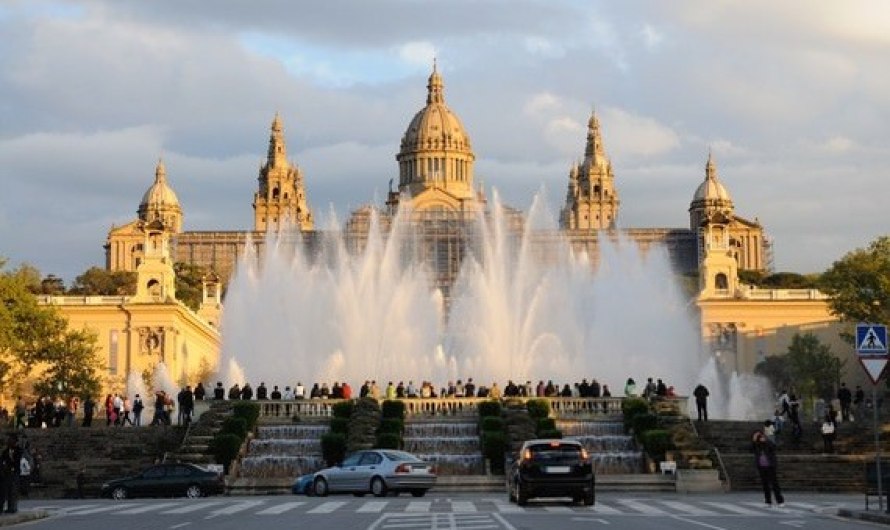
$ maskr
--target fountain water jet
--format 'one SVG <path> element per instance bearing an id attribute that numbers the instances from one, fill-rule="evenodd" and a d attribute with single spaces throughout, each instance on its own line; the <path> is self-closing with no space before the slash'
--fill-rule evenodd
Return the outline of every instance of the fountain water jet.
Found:
<path id="1" fill-rule="evenodd" d="M 628 376 L 642 384 L 647 377 L 661 378 L 683 395 L 692 392 L 705 362 L 689 301 L 682 296 L 665 250 L 657 245 L 643 253 L 632 240 L 602 233 L 595 267 L 590 256 L 574 252 L 539 195 L 535 197 L 522 233 L 513 233 L 495 192 L 491 216 L 479 216 L 459 274 L 451 292 L 448 318 L 443 310 L 442 292 L 430 289 L 430 272 L 416 251 L 417 243 L 408 208 L 401 208 L 385 237 L 374 214 L 366 245 L 361 251 L 350 253 L 342 232 L 325 232 L 310 255 L 297 234 L 268 235 L 262 260 L 249 244 L 229 288 L 223 322 L 224 379 L 228 383 L 275 381 L 278 385 L 302 382 L 349 380 L 355 387 L 366 379 L 377 379 L 383 387 L 387 381 L 431 380 L 437 388 L 448 379 L 473 377 L 479 383 L 551 379 L 561 385 L 595 377 L 618 394 Z M 714 395 L 719 382 L 708 385 Z"/>

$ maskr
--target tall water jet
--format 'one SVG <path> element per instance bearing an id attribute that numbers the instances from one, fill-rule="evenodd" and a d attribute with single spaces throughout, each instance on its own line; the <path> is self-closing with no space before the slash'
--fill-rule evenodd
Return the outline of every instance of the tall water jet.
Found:
<path id="1" fill-rule="evenodd" d="M 154 370 L 152 384 L 154 392 L 164 391 L 169 396 L 176 396 L 179 390 L 176 384 L 170 375 L 165 363 L 162 361 L 157 363 Z"/>
<path id="2" fill-rule="evenodd" d="M 147 399 L 147 390 L 141 374 L 135 371 L 130 371 L 127 378 L 126 395 L 132 400 L 137 395 L 141 396 L 143 399 Z"/>
<path id="3" fill-rule="evenodd" d="M 595 378 L 611 387 L 617 396 L 629 376 L 642 384 L 646 377 L 661 378 L 682 394 L 692 392 L 701 366 L 699 339 L 687 300 L 682 296 L 664 248 L 652 247 L 643 255 L 634 242 L 602 234 L 595 265 L 589 256 L 576 254 L 536 196 L 523 232 L 514 232 L 495 194 L 491 216 L 480 216 L 467 241 L 467 255 L 450 295 L 450 311 L 446 319 L 440 292 L 430 289 L 431 277 L 415 249 L 418 245 L 408 209 L 401 208 L 385 238 L 374 215 L 364 250 L 349 254 L 341 232 L 325 233 L 310 256 L 296 234 L 268 238 L 262 260 L 250 250 L 243 256 L 229 289 L 223 323 L 223 366 L 243 367 L 245 381 L 285 383 L 346 380 L 355 386 L 366 380 L 432 380 L 437 388 L 448 379 L 474 377 L 480 385 L 491 381 L 552 379 L 562 384 Z"/>

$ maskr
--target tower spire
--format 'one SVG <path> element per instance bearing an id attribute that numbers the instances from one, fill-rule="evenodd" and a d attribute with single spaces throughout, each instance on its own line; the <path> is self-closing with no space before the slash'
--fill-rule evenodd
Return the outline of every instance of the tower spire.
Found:
<path id="1" fill-rule="evenodd" d="M 717 173 L 716 164 L 714 160 L 711 148 L 709 146 L 709 151 L 706 166 L 706 180 L 717 180 Z"/>
<path id="2" fill-rule="evenodd" d="M 588 127 L 587 144 L 585 150 L 585 159 L 590 161 L 595 165 L 599 165 L 607 163 L 605 151 L 603 144 L 599 119 L 594 108 L 588 121 Z"/>
<path id="3" fill-rule="evenodd" d="M 283 124 L 279 112 L 276 113 L 271 125 L 271 129 L 268 153 L 268 163 L 272 166 L 276 166 L 287 160 L 286 147 L 283 134 Z"/>
<path id="4" fill-rule="evenodd" d="M 166 183 L 166 170 L 162 158 L 159 158 L 156 168 L 156 178 L 155 183 Z"/>

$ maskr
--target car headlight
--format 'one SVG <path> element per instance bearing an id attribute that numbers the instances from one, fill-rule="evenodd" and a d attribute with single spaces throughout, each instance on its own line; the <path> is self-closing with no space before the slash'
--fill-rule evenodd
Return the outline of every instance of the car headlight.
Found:
<path id="1" fill-rule="evenodd" d="M 107 483 L 103 483 L 101 487 L 102 489 L 106 489 L 110 487 L 111 486 Z"/>

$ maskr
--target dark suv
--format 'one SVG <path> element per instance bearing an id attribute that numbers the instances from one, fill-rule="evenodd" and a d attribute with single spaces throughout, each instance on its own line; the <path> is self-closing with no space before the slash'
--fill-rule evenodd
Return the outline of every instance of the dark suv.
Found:
<path id="1" fill-rule="evenodd" d="M 590 506 L 595 503 L 595 479 L 592 462 L 585 448 L 578 441 L 555 439 L 538 439 L 524 442 L 516 459 L 511 464 L 507 474 L 508 499 L 524 507 L 529 499 L 535 497 L 571 497 L 574 502 Z"/>

